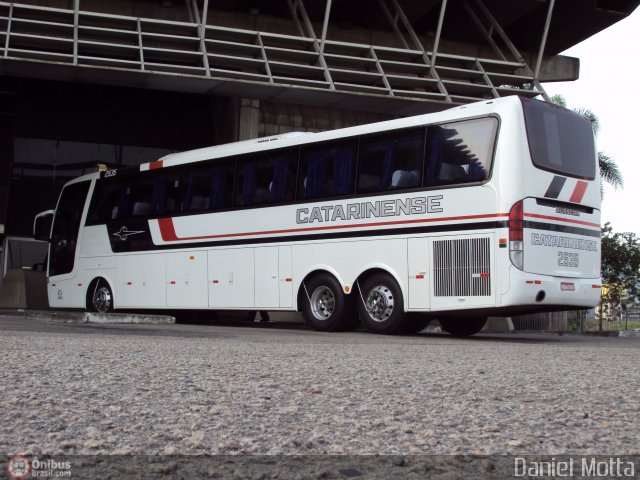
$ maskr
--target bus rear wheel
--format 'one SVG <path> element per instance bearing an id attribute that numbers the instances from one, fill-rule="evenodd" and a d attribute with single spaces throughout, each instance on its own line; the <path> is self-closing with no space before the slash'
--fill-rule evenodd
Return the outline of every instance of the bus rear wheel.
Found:
<path id="1" fill-rule="evenodd" d="M 487 320 L 487 317 L 473 317 L 471 318 L 440 318 L 439 320 L 443 329 L 452 336 L 460 338 L 471 336 L 479 332 L 484 326 Z"/>
<path id="2" fill-rule="evenodd" d="M 404 311 L 403 296 L 400 287 L 394 278 L 384 273 L 377 273 L 360 282 L 360 296 L 358 304 L 358 309 L 360 320 L 367 329 L 375 333 L 390 334 L 402 333 L 406 326 L 408 318 Z"/>
<path id="3" fill-rule="evenodd" d="M 112 291 L 108 283 L 101 279 L 97 279 L 90 286 L 87 304 L 87 310 L 89 310 L 100 313 L 108 313 L 114 311 L 113 295 Z"/>
<path id="4" fill-rule="evenodd" d="M 331 275 L 327 273 L 321 273 L 304 282 L 304 289 L 302 307 L 303 314 L 307 323 L 316 330 L 329 332 L 353 329 L 355 315 L 351 306 L 351 299 L 344 294 L 338 281 Z"/>

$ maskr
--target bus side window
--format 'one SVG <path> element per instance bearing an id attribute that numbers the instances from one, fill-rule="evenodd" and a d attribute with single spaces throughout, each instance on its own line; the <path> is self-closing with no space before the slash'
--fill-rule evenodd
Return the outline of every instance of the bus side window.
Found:
<path id="1" fill-rule="evenodd" d="M 217 210 L 227 208 L 231 206 L 231 197 L 233 186 L 234 162 L 225 162 L 223 163 L 218 163 L 205 169 L 188 173 L 183 176 L 182 180 L 183 192 L 182 190 L 181 210 L 188 211 Z"/>
<path id="2" fill-rule="evenodd" d="M 199 171 L 186 174 L 182 179 L 183 187 L 181 206 L 182 211 L 198 211 L 207 209 L 209 200 L 209 188 L 211 176 L 210 172 L 206 171 Z"/>
<path id="3" fill-rule="evenodd" d="M 211 170 L 211 176 L 210 181 L 207 207 L 210 209 L 221 209 L 230 207 L 232 203 L 231 198 L 233 186 L 234 162 L 229 162 L 217 166 Z"/>
<path id="4" fill-rule="evenodd" d="M 497 120 L 493 118 L 482 118 L 444 125 L 432 126 L 428 128 L 427 148 L 427 164 L 425 172 L 425 186 L 435 186 L 477 182 L 487 180 L 490 171 L 497 127 Z"/>
<path id="5" fill-rule="evenodd" d="M 356 146 L 355 142 L 343 143 L 337 144 L 330 144 L 317 148 L 304 150 L 301 155 L 298 191 L 298 199 L 308 199 L 347 195 L 353 193 L 353 184 L 355 165 Z"/>
<path id="6" fill-rule="evenodd" d="M 359 156 L 358 193 L 364 193 L 388 190 L 419 188 L 421 183 L 424 148 L 424 128 L 368 137 L 361 140 Z"/>
<path id="7" fill-rule="evenodd" d="M 255 204 L 256 195 L 256 174 L 257 168 L 255 159 L 246 159 L 239 161 L 236 180 L 237 190 L 235 203 L 239 206 Z"/>
<path id="8" fill-rule="evenodd" d="M 239 161 L 236 179 L 237 190 L 236 199 L 236 205 L 249 205 L 269 203 L 276 203 L 293 199 L 295 188 L 297 149 L 291 149 L 287 151 L 279 150 L 262 153 Z"/>
<path id="9" fill-rule="evenodd" d="M 118 217 L 121 192 L 121 185 L 110 181 L 98 180 L 94 190 L 88 213 L 87 222 L 88 225 L 94 225 L 107 223 L 108 221 L 117 219 Z"/>
<path id="10" fill-rule="evenodd" d="M 155 179 L 153 183 L 153 193 L 150 208 L 150 214 L 159 216 L 168 214 L 175 213 L 178 205 L 179 185 L 179 181 L 178 177 L 168 177 L 164 176 Z"/>
<path id="11" fill-rule="evenodd" d="M 130 186 L 127 190 L 128 195 L 130 198 L 130 202 L 129 202 L 131 209 L 129 213 L 131 217 L 144 217 L 152 215 L 153 188 L 153 184 L 150 179 L 146 179 L 139 182 L 133 189 Z"/>

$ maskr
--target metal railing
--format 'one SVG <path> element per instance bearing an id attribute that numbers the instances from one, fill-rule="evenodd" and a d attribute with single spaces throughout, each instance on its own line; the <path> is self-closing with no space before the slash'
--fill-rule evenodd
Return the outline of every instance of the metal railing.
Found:
<path id="1" fill-rule="evenodd" d="M 534 74 L 525 62 L 447 54 L 441 51 L 436 52 L 414 49 L 369 45 L 208 25 L 115 15 L 80 10 L 51 8 L 17 3 L 0 2 L 0 56 L 9 59 L 30 59 L 81 66 L 107 67 L 126 70 L 168 73 L 229 80 L 257 82 L 281 86 L 298 87 L 444 102 L 463 103 L 515 93 L 528 96 L 544 94 L 534 78 Z"/>
<path id="2" fill-rule="evenodd" d="M 629 330 L 640 330 L 640 307 L 634 307 L 627 309 L 620 308 L 600 318 L 599 307 L 594 310 L 571 310 L 559 312 L 512 316 L 512 320 L 515 331 L 539 331 L 562 332 L 605 332 Z"/>

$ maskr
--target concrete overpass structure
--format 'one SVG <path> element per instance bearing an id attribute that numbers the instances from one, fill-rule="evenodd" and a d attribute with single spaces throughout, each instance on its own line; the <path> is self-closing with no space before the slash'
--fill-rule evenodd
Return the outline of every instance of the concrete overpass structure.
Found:
<path id="1" fill-rule="evenodd" d="M 579 59 L 563 57 L 559 53 L 629 15 L 640 4 L 640 0 L 170 0 L 35 0 L 19 2 L 0 2 L 0 231 L 9 236 L 29 236 L 33 213 L 53 206 L 62 183 L 95 167 L 98 162 L 116 166 L 135 165 L 174 151 L 295 130 L 317 131 L 431 111 L 478 100 L 514 94 L 546 98 L 542 82 L 578 79 Z"/>

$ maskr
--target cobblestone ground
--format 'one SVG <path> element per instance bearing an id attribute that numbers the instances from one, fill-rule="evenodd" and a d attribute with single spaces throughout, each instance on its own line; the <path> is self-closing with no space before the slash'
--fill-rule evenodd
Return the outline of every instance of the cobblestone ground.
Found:
<path id="1" fill-rule="evenodd" d="M 400 455 L 423 454 L 640 454 L 640 377 L 638 366 L 640 339 L 544 335 L 481 335 L 464 341 L 437 334 L 393 337 L 356 333 L 331 334 L 308 331 L 296 326 L 188 325 L 76 325 L 0 316 L 0 363 L 3 377 L 0 386 L 0 452 L 11 454 L 169 454 L 371 454 Z"/>

